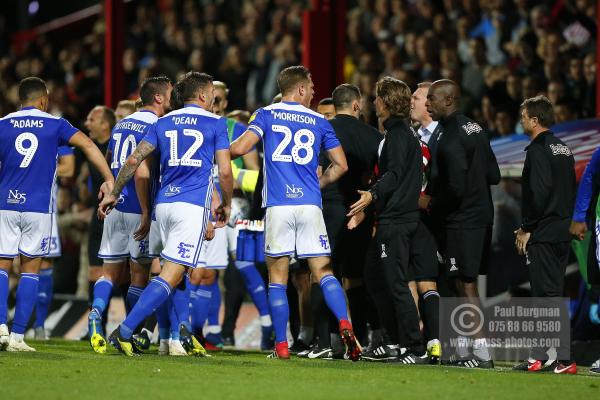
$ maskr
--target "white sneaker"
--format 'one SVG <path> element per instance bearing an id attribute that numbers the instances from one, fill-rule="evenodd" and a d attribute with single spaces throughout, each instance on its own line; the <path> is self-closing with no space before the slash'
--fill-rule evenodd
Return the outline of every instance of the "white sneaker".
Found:
<path id="1" fill-rule="evenodd" d="M 49 340 L 49 338 L 44 327 L 36 327 L 34 331 L 34 336 L 35 340 L 45 341 Z"/>
<path id="2" fill-rule="evenodd" d="M 160 339 L 159 343 L 158 354 L 158 355 L 162 356 L 169 355 L 170 346 L 169 345 L 169 339 Z"/>
<path id="3" fill-rule="evenodd" d="M 36 350 L 25 343 L 24 340 L 17 340 L 11 333 L 9 340 L 7 351 L 12 352 L 35 352 Z"/>
<path id="4" fill-rule="evenodd" d="M 592 365 L 591 368 L 600 368 L 600 359 L 596 360 Z"/>
<path id="5" fill-rule="evenodd" d="M 170 340 L 169 345 L 169 355 L 172 356 L 186 356 L 188 355 L 186 351 L 179 340 Z"/>
<path id="6" fill-rule="evenodd" d="M 9 332 L 8 328 L 6 324 L 1 324 L 0 327 L 0 351 L 5 350 L 9 342 Z"/>

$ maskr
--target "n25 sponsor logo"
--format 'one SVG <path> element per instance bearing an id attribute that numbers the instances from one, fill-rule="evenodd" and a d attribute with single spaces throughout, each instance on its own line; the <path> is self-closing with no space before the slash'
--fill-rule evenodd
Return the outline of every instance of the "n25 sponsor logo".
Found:
<path id="1" fill-rule="evenodd" d="M 22 192 L 18 190 L 9 190 L 9 195 L 7 199 L 7 203 L 12 204 L 24 204 L 26 201 L 26 193 Z"/>
<path id="2" fill-rule="evenodd" d="M 294 184 L 290 185 L 286 184 L 286 197 L 289 198 L 302 198 L 303 196 L 303 188 L 299 187 L 296 187 Z"/>

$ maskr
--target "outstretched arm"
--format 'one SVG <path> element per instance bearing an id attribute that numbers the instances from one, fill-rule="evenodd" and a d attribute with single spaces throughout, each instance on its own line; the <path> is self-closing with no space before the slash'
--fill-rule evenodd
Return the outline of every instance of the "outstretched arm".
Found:
<path id="1" fill-rule="evenodd" d="M 230 146 L 231 159 L 234 159 L 238 157 L 246 154 L 252 150 L 254 146 L 258 143 L 259 137 L 252 131 L 248 130 L 234 141 Z"/>

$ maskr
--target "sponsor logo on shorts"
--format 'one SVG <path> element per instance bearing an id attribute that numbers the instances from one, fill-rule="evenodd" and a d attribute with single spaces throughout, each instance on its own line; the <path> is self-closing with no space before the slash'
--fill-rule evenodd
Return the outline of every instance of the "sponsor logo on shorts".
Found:
<path id="1" fill-rule="evenodd" d="M 326 235 L 319 235 L 319 239 L 321 247 L 325 250 L 327 250 L 329 249 L 328 240 L 328 236 Z"/>
<path id="2" fill-rule="evenodd" d="M 26 201 L 26 193 L 22 192 L 18 190 L 9 190 L 9 195 L 7 201 L 7 203 L 12 204 L 24 204 Z"/>
<path id="3" fill-rule="evenodd" d="M 180 242 L 178 246 L 178 254 L 179 254 L 181 258 L 187 259 L 191 258 L 191 251 L 195 246 L 191 244 L 183 243 L 185 242 Z"/>
<path id="4" fill-rule="evenodd" d="M 49 251 L 51 247 L 50 240 L 52 238 L 46 237 L 42 239 L 40 245 L 41 251 L 45 253 L 45 252 Z"/>
<path id="5" fill-rule="evenodd" d="M 141 240 L 139 243 L 139 248 L 140 254 L 147 255 L 149 250 L 149 241 L 147 240 Z"/>
<path id="6" fill-rule="evenodd" d="M 381 254 L 380 258 L 387 258 L 386 249 L 385 244 L 381 244 Z"/>
<path id="7" fill-rule="evenodd" d="M 290 185 L 286 184 L 286 197 L 289 198 L 302 198 L 303 196 L 303 188 L 299 187 L 296 187 L 294 184 Z"/>
<path id="8" fill-rule="evenodd" d="M 165 196 L 174 196 L 180 194 L 181 187 L 174 186 L 172 185 L 168 185 L 167 189 L 165 192 Z"/>

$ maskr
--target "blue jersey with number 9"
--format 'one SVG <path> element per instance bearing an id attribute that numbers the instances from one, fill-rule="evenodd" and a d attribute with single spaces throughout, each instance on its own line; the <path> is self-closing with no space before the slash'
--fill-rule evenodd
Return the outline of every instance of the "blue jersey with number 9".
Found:
<path id="1" fill-rule="evenodd" d="M 156 148 L 160 158 L 161 184 L 156 197 L 156 204 L 165 203 L 184 202 L 205 207 L 210 206 L 209 201 L 212 194 L 212 178 L 211 173 L 216 151 L 229 149 L 229 144 L 226 119 L 205 110 L 198 106 L 189 104 L 184 107 L 174 111 L 157 120 L 143 139 Z"/>
<path id="2" fill-rule="evenodd" d="M 311 205 L 322 206 L 321 195 L 317 173 L 319 154 L 321 149 L 330 150 L 341 145 L 328 121 L 322 115 L 294 102 L 281 102 L 257 110 L 250 119 L 248 129 L 262 138 L 264 146 L 264 170 L 263 207 L 286 205 Z"/>
<path id="3" fill-rule="evenodd" d="M 0 120 L 0 209 L 24 212 L 30 212 L 49 213 L 53 211 L 53 187 L 56 182 L 56 172 L 58 148 L 68 144 L 69 140 L 78 130 L 63 118 L 56 117 L 33 107 L 24 107 L 19 111 L 9 114 Z"/>

